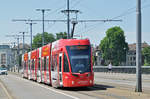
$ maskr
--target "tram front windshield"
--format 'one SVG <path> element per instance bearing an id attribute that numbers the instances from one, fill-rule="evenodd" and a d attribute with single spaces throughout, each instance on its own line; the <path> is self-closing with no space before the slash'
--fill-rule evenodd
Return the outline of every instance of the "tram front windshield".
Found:
<path id="1" fill-rule="evenodd" d="M 91 47 L 88 45 L 80 45 L 76 46 L 66 46 L 66 47 L 70 61 L 71 69 L 72 73 L 80 73 L 91 72 Z"/>

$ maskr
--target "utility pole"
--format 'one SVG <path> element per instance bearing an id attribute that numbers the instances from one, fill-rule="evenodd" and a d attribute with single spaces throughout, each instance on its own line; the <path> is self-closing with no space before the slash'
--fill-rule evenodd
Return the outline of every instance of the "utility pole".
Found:
<path id="1" fill-rule="evenodd" d="M 69 9 L 70 11 L 69 2 L 70 4 L 69 0 L 67 0 L 67 11 L 68 9 L 67 18 L 67 23 L 68 31 L 68 35 L 67 37 L 69 40 L 70 36 L 70 14 Z"/>
<path id="2" fill-rule="evenodd" d="M 44 36 L 44 31 L 45 33 L 44 28 L 44 17 L 45 11 L 50 11 L 50 9 L 36 9 L 36 11 L 42 11 L 42 18 L 43 28 L 42 41 L 42 45 L 43 47 L 45 43 Z"/>
<path id="3" fill-rule="evenodd" d="M 75 28 L 75 25 L 78 23 L 77 18 L 77 14 L 81 11 L 77 10 L 70 10 L 66 9 L 68 10 L 62 10 L 61 12 L 66 14 L 67 12 L 67 32 L 68 30 L 67 35 L 68 40 L 69 39 L 73 37 L 73 33 Z M 76 14 L 76 18 L 72 18 L 74 19 L 71 21 L 73 25 L 72 31 L 71 32 L 71 36 L 70 33 L 70 13 L 75 13 Z M 69 6 L 69 4 L 67 5 Z M 70 7 L 68 7 L 68 8 L 69 8 Z"/>
<path id="4" fill-rule="evenodd" d="M 22 54 L 26 53 L 25 52 L 25 45 L 24 47 L 25 41 L 24 42 L 25 37 L 24 39 L 24 34 L 28 32 L 19 32 L 22 33 L 23 39 L 23 43 Z"/>
<path id="5" fill-rule="evenodd" d="M 30 33 L 31 39 L 30 44 L 31 48 L 30 46 L 30 51 L 32 51 L 32 25 L 37 23 L 33 23 L 31 19 L 31 22 L 25 24 L 29 24 L 30 26 Z"/>
<path id="6" fill-rule="evenodd" d="M 74 32 L 74 30 L 77 23 L 78 25 L 78 22 L 100 22 L 103 21 L 101 22 L 115 21 L 123 21 L 121 20 L 107 20 L 109 19 L 105 20 L 77 20 L 77 14 L 81 11 L 77 10 L 70 10 L 69 3 L 70 3 L 69 0 L 67 0 L 67 10 L 63 10 L 60 12 L 67 14 L 67 39 L 69 39 L 73 38 Z M 73 19 L 76 19 L 71 21 L 70 18 L 70 13 L 75 13 L 76 14 L 76 18 Z M 72 23 L 73 27 L 72 28 L 71 35 L 70 32 L 70 21 Z"/>
<path id="7" fill-rule="evenodd" d="M 17 58 L 18 62 L 18 74 L 19 72 L 20 67 L 19 64 L 19 58 L 20 54 L 19 53 L 20 51 L 19 40 L 20 39 L 18 35 L 17 40 L 18 45 L 17 52 L 18 60 Z"/>
<path id="8" fill-rule="evenodd" d="M 15 66 L 16 63 L 15 58 L 15 50 L 16 42 L 12 42 L 13 45 L 12 50 L 13 55 L 12 53 L 13 56 L 12 60 L 14 60 L 12 62 L 13 66 L 11 67 Z M 12 67 L 11 72 L 13 69 Z"/>
<path id="9" fill-rule="evenodd" d="M 136 17 L 137 22 L 136 31 L 137 32 L 136 35 L 136 87 L 135 91 L 138 92 L 142 92 L 142 83 L 141 68 L 141 64 L 142 66 L 141 61 L 141 0 L 137 0 L 137 7 L 136 11 L 137 19 Z"/>
<path id="10" fill-rule="evenodd" d="M 18 68 L 18 73 L 20 68 L 19 63 L 19 55 L 20 49 L 19 44 L 19 40 L 22 35 L 6 35 L 6 37 L 13 37 L 18 40 L 17 41 L 18 46 L 16 50 L 17 50 L 17 54 L 14 55 L 15 57 L 16 62 L 15 63 L 17 64 Z M 28 35 L 24 35 L 24 37 L 26 36 L 30 36 Z M 15 48 L 15 44 L 14 42 L 14 46 Z"/>
<path id="11" fill-rule="evenodd" d="M 70 4 L 69 0 L 67 0 L 67 10 L 63 10 L 60 12 L 65 13 L 67 13 L 67 39 L 68 39 L 72 38 L 70 36 L 70 13 L 79 11 L 77 10 L 70 10 Z M 74 26 L 73 27 L 76 25 L 74 24 L 73 23 Z"/>
<path id="12" fill-rule="evenodd" d="M 12 46 L 12 48 L 15 48 L 15 43 L 17 42 L 11 42 Z"/>
<path id="13" fill-rule="evenodd" d="M 32 28 L 33 24 L 37 24 L 32 22 L 34 21 L 29 19 L 28 20 L 22 19 L 24 20 L 20 19 L 13 19 L 15 20 L 11 20 L 15 22 L 18 21 L 23 21 L 28 23 L 25 23 L 30 25 L 30 35 L 31 39 L 30 44 L 31 48 L 30 46 L 30 51 L 32 51 Z"/>

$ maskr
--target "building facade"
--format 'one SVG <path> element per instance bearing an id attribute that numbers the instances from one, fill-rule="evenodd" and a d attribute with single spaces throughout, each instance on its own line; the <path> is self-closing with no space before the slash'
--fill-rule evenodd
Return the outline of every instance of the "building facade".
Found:
<path id="1" fill-rule="evenodd" d="M 12 63 L 13 56 L 12 53 L 11 49 L 9 45 L 0 45 L 0 67 L 5 67 L 9 69 L 13 64 Z"/>
<path id="2" fill-rule="evenodd" d="M 136 66 L 136 43 L 132 43 L 134 44 L 129 44 L 128 47 L 129 47 L 129 51 L 127 52 L 126 59 L 126 65 L 129 66 Z M 144 48 L 149 46 L 145 41 L 144 43 L 142 43 L 141 47 L 143 48 L 141 50 Z M 144 63 L 144 61 L 142 57 L 142 66 Z"/>
<path id="3" fill-rule="evenodd" d="M 126 61 L 121 63 L 121 66 L 136 66 L 136 43 L 132 43 L 134 44 L 130 44 L 128 45 L 129 49 L 126 53 L 126 57 L 125 55 L 126 58 Z M 94 63 L 94 65 L 103 66 L 105 65 L 103 64 L 108 64 L 108 60 L 104 60 L 102 57 L 102 53 L 98 46 L 94 48 L 93 49 Z M 150 46 L 150 45 L 148 45 L 145 41 L 144 44 L 143 42 L 141 46 L 142 48 L 143 51 L 143 48 Z M 144 64 L 144 60 L 142 56 L 142 66 Z"/>
<path id="4" fill-rule="evenodd" d="M 15 46 L 11 48 L 10 47 L 9 45 L 0 45 L 0 67 L 6 67 L 7 69 L 11 69 L 10 68 L 18 65 L 18 59 L 19 61 L 18 57 L 19 59 L 18 55 L 22 55 L 23 53 L 22 49 L 23 51 L 23 45 L 21 44 L 19 44 L 19 49 L 18 51 L 18 46 Z M 29 50 L 30 48 L 30 46 L 26 44 L 25 45 L 24 52 L 25 50 L 25 52 Z"/>
<path id="5" fill-rule="evenodd" d="M 23 44 L 21 43 L 20 42 L 19 46 L 14 46 L 12 49 L 12 51 L 14 58 L 13 60 L 14 66 L 21 68 L 22 68 L 21 65 L 21 57 L 23 53 Z M 30 50 L 30 46 L 28 44 L 24 44 L 24 52 L 28 52 Z"/>

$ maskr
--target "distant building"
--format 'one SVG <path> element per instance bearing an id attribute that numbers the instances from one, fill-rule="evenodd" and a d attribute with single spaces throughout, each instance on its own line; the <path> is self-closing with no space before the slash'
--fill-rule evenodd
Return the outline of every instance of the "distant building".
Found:
<path id="1" fill-rule="evenodd" d="M 23 44 L 21 44 L 23 43 L 19 44 L 19 49 L 18 51 L 18 46 L 15 46 L 11 48 L 10 47 L 9 45 L 0 45 L 0 67 L 5 67 L 9 69 L 10 68 L 18 64 L 17 62 L 18 56 L 17 52 L 19 51 L 19 55 L 22 55 L 23 51 Z M 25 44 L 24 48 L 26 53 L 28 50 L 29 52 L 30 46 L 28 44 Z"/>
<path id="2" fill-rule="evenodd" d="M 126 59 L 126 65 L 129 66 L 136 66 L 136 43 L 132 43 L 134 44 L 129 44 L 128 47 L 129 47 L 129 51 L 127 52 Z M 150 46 L 145 42 L 141 44 L 143 45 L 141 45 L 142 47 L 142 51 L 143 49 L 144 48 Z M 142 65 L 143 63 L 143 58 L 142 60 Z"/>
<path id="3" fill-rule="evenodd" d="M 124 66 L 136 66 L 136 43 L 132 43 L 134 44 L 130 44 L 128 45 L 129 49 L 127 53 L 126 51 L 126 62 L 122 62 L 121 65 Z M 94 64 L 93 65 L 103 66 L 104 64 L 108 64 L 108 60 L 104 60 L 102 57 L 102 53 L 98 46 L 97 47 L 93 47 L 93 52 L 94 60 Z M 150 45 L 149 45 L 145 42 L 143 43 L 142 44 L 142 51 L 143 49 L 144 48 L 150 46 Z M 144 64 L 144 60 L 142 57 L 142 66 Z"/>
<path id="4" fill-rule="evenodd" d="M 13 58 L 12 51 L 9 45 L 0 45 L 0 67 L 4 67 L 9 68 L 11 65 L 12 67 L 12 62 L 11 62 Z"/>
<path id="5" fill-rule="evenodd" d="M 21 64 L 17 61 L 19 60 L 18 57 L 19 59 L 18 55 L 22 55 L 23 53 L 23 44 L 21 43 L 20 43 L 18 48 L 18 46 L 14 46 L 12 49 L 12 52 L 14 57 L 13 62 L 15 67 L 17 64 L 17 66 L 20 65 L 21 67 Z M 30 46 L 28 44 L 24 44 L 24 50 L 26 52 L 28 52 L 30 50 Z"/>
<path id="6" fill-rule="evenodd" d="M 100 66 L 104 65 L 104 60 L 103 60 L 101 51 L 97 45 L 94 49 L 93 47 L 93 52 L 94 60 L 94 64 L 93 65 L 97 66 L 95 65 Z"/>
<path id="7" fill-rule="evenodd" d="M 21 42 L 19 45 L 19 50 L 17 45 L 16 47 L 15 45 L 12 49 L 15 51 L 16 55 L 18 50 L 19 52 L 19 54 L 22 54 L 23 52 L 23 44 Z M 24 44 L 24 50 L 25 52 L 30 51 L 30 46 L 28 44 Z"/>
<path id="8" fill-rule="evenodd" d="M 127 52 L 126 59 L 126 65 L 129 66 L 136 66 L 136 50 L 130 50 Z"/>

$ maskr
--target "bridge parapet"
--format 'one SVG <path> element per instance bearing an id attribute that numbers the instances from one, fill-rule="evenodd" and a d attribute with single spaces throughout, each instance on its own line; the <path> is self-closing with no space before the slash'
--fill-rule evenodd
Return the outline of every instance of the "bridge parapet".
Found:
<path id="1" fill-rule="evenodd" d="M 136 72 L 136 66 L 112 66 L 112 68 L 111 72 L 118 73 L 124 73 L 135 74 Z M 109 72 L 108 67 L 109 66 L 93 66 L 94 73 L 95 72 Z M 142 66 L 142 73 L 145 74 L 150 74 L 150 66 Z"/>

